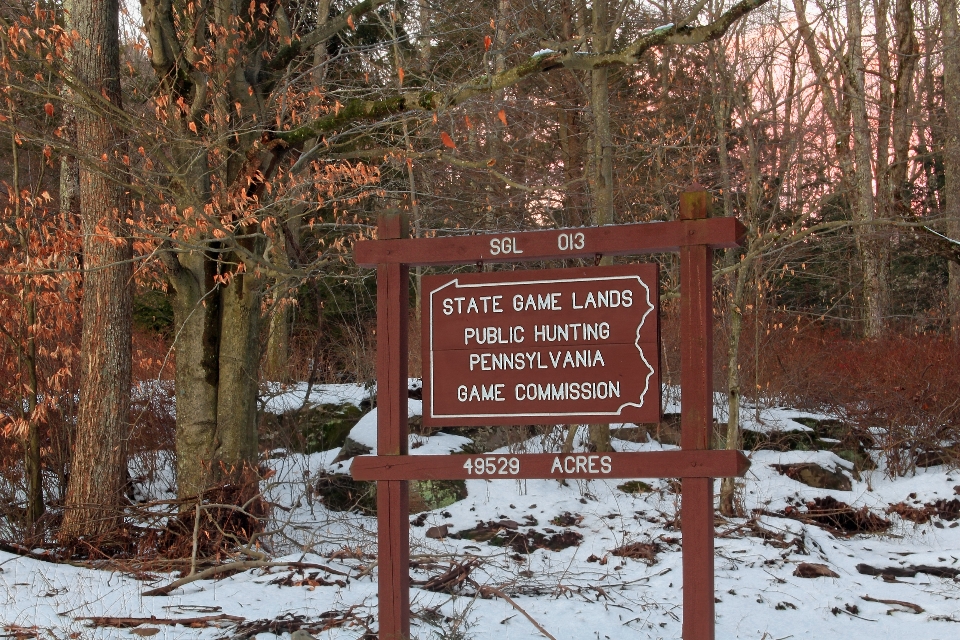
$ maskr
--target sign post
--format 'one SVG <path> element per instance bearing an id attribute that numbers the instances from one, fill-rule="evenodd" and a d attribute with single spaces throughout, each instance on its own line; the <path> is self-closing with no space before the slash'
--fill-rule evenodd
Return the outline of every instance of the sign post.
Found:
<path id="1" fill-rule="evenodd" d="M 679 221 L 441 238 L 407 238 L 406 219 L 398 213 L 380 217 L 377 240 L 360 242 L 354 247 L 357 265 L 378 268 L 378 454 L 356 457 L 350 470 L 356 479 L 377 481 L 378 526 L 379 618 L 381 640 L 409 639 L 409 536 L 408 481 L 417 479 L 682 478 L 681 529 L 683 544 L 683 639 L 714 640 L 714 568 L 713 477 L 743 476 L 750 464 L 740 451 L 709 451 L 712 422 L 712 258 L 714 249 L 741 246 L 747 230 L 734 218 L 707 218 L 708 194 L 698 189 L 681 194 Z M 533 261 L 679 251 L 681 255 L 681 451 L 632 453 L 407 456 L 407 337 L 408 267 Z M 423 308 L 424 424 L 428 426 L 566 423 L 654 422 L 660 419 L 658 266 L 635 264 L 621 266 L 429 276 L 422 280 Z"/>
<path id="2" fill-rule="evenodd" d="M 713 420 L 713 345 L 712 266 L 713 248 L 704 244 L 682 246 L 680 251 L 681 305 L 681 450 L 692 452 L 709 449 Z M 715 627 L 713 478 L 684 477 L 681 482 L 681 513 L 683 584 L 683 606 L 682 637 L 686 640 L 713 640 Z M 681 221 L 696 221 L 706 219 L 708 193 L 699 190 L 681 193 L 680 216 Z"/>
<path id="3" fill-rule="evenodd" d="M 408 452 L 408 313 L 409 281 L 408 266 L 401 263 L 377 264 L 378 300 L 377 401 L 378 457 L 404 457 Z M 408 481 L 404 479 L 377 479 L 379 602 L 380 640 L 409 640 L 409 504 Z M 378 228 L 379 237 L 384 239 L 405 238 L 408 234 L 407 218 L 400 214 L 387 214 L 380 217 Z"/>

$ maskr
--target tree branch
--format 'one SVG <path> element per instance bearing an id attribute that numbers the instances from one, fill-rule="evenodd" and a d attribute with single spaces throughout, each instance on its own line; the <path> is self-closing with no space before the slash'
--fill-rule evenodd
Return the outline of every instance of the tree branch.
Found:
<path id="1" fill-rule="evenodd" d="M 309 50 L 347 28 L 352 28 L 350 22 L 358 20 L 366 14 L 377 9 L 389 0 L 363 0 L 322 25 L 302 38 L 292 41 L 287 45 L 281 48 L 270 62 L 270 67 L 275 70 L 284 68 L 293 58 Z"/>
<path id="2" fill-rule="evenodd" d="M 704 26 L 659 28 L 642 36 L 619 51 L 610 53 L 588 54 L 571 51 L 545 51 L 532 56 L 518 65 L 497 74 L 485 74 L 464 82 L 448 92 L 430 91 L 415 91 L 379 100 L 355 99 L 337 107 L 334 111 L 319 119 L 291 130 L 273 133 L 273 137 L 292 146 L 341 128 L 344 124 L 361 119 L 372 120 L 411 111 L 434 111 L 459 105 L 476 96 L 492 93 L 517 84 L 529 76 L 560 68 L 585 70 L 603 66 L 635 65 L 645 52 L 654 47 L 670 45 L 689 46 L 715 40 L 723 36 L 736 20 L 762 5 L 769 0 L 742 0 L 714 22 Z M 365 0 L 372 4 L 382 0 Z"/>
<path id="3" fill-rule="evenodd" d="M 210 578 L 223 573 L 235 571 L 242 571 L 254 568 L 277 567 L 288 567 L 302 569 L 320 569 L 328 573 L 343 576 L 350 577 L 349 572 L 343 572 L 321 564 L 300 562 L 264 561 L 241 561 L 215 566 L 200 572 L 179 579 L 165 586 L 149 590 L 141 595 L 146 596 L 161 596 L 166 595 L 180 587 L 193 582 Z"/>

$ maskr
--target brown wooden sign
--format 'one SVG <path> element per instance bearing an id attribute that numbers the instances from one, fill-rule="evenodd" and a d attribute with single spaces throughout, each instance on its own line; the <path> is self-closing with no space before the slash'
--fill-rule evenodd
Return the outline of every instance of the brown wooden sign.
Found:
<path id="1" fill-rule="evenodd" d="M 428 276 L 422 280 L 424 424 L 430 426 L 523 424 L 585 422 L 657 422 L 660 416 L 658 301 L 658 268 L 654 263 L 622 266 Z"/>
<path id="2" fill-rule="evenodd" d="M 479 479 L 605 479 L 699 477 L 741 477 L 751 465 L 741 451 L 724 450 L 720 451 L 683 451 L 586 453 L 506 454 L 464 454 L 417 456 L 356 456 L 351 467 L 351 475 L 358 480 L 456 480 Z"/>
<path id="3" fill-rule="evenodd" d="M 398 263 L 417 266 L 520 262 L 592 257 L 598 254 L 610 256 L 623 255 L 637 255 L 670 251 L 675 252 L 686 246 L 708 246 L 712 248 L 730 248 L 742 245 L 747 229 L 735 218 L 711 218 L 607 226 L 430 238 L 386 239 L 358 242 L 353 255 L 358 266 L 372 267 L 382 264 Z"/>
<path id="4" fill-rule="evenodd" d="M 683 541 L 683 640 L 713 640 L 715 619 L 713 477 L 742 476 L 749 464 L 740 451 L 709 451 L 713 420 L 713 292 L 712 275 L 713 249 L 742 245 L 747 229 L 733 218 L 708 219 L 708 194 L 698 188 L 681 194 L 679 219 L 671 222 L 437 238 L 408 238 L 405 216 L 392 214 L 381 217 L 378 240 L 359 242 L 354 249 L 357 264 L 377 267 L 378 290 L 377 359 L 378 417 L 377 456 L 354 458 L 353 477 L 377 481 L 379 640 L 406 640 L 410 637 L 409 514 L 409 481 L 415 479 L 682 477 L 680 519 Z M 656 253 L 675 250 L 680 253 L 681 413 L 681 451 L 634 453 L 408 456 L 407 366 L 408 266 L 490 263 Z M 425 424 L 477 424 L 579 422 L 655 421 L 659 407 L 659 377 L 657 361 L 657 268 L 635 264 L 628 267 L 430 277 L 423 279 L 425 326 L 434 328 L 432 347 L 425 344 Z"/>

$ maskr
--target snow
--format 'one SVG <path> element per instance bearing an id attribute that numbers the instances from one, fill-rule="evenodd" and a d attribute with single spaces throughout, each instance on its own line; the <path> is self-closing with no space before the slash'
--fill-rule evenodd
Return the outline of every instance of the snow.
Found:
<path id="1" fill-rule="evenodd" d="M 859 508 L 865 506 L 894 523 L 884 533 L 837 538 L 823 528 L 773 515 L 760 515 L 759 526 L 784 536 L 787 545 L 775 546 L 744 535 L 746 518 L 718 521 L 714 552 L 717 638 L 865 638 L 877 635 L 925 640 L 956 638 L 960 632 L 960 582 L 921 573 L 891 582 L 858 572 L 858 563 L 879 567 L 919 565 L 960 568 L 960 525 L 939 519 L 920 525 L 883 512 L 890 503 L 953 499 L 960 472 L 933 466 L 907 478 L 888 479 L 880 468 L 852 481 L 852 492 L 814 489 L 778 473 L 773 465 L 809 462 L 850 471 L 851 464 L 828 451 L 750 452 L 752 466 L 743 480 L 744 508 L 774 515 L 790 504 L 830 496 Z M 676 638 L 681 636 L 682 580 L 680 533 L 671 527 L 680 501 L 668 480 L 645 480 L 654 490 L 633 495 L 616 488 L 623 481 L 469 480 L 467 499 L 427 514 L 424 527 L 411 527 L 411 552 L 422 566 L 410 572 L 416 581 L 444 572 L 452 559 L 482 558 L 483 562 L 470 576 L 480 584 L 498 586 L 557 639 Z M 320 564 L 351 574 L 349 579 L 319 572 L 329 582 L 344 579 L 344 586 L 284 586 L 270 583 L 289 574 L 285 568 L 252 569 L 222 579 L 192 582 L 163 597 L 142 596 L 142 592 L 175 579 L 169 574 L 140 575 L 37 561 L 0 551 L 0 629 L 36 628 L 40 638 L 134 638 L 129 629 L 89 626 L 88 616 L 180 618 L 224 613 L 252 620 L 272 620 L 284 615 L 301 615 L 316 622 L 322 612 L 349 610 L 361 617 L 376 616 L 375 517 L 329 511 L 305 490 L 318 473 L 333 470 L 338 449 L 310 455 L 284 454 L 264 461 L 277 472 L 263 487 L 268 499 L 290 510 L 275 509 L 270 528 L 283 525 L 286 536 L 272 541 L 278 559 Z M 414 586 L 411 592 L 414 638 L 454 637 L 454 630 L 474 639 L 541 639 L 545 637 L 518 611 L 503 599 L 427 592 Z M 559 551 L 538 550 L 529 555 L 471 540 L 425 538 L 426 528 L 446 523 L 456 532 L 490 520 L 536 518 L 538 531 L 564 529 L 549 521 L 566 512 L 584 517 L 573 529 L 584 536 L 582 544 Z M 411 455 L 436 455 L 461 450 L 467 439 L 438 432 L 430 436 L 411 436 Z M 159 638 L 232 638 L 234 626 L 198 628 L 149 624 Z M 654 565 L 609 554 L 624 543 L 652 541 L 663 546 Z M 376 412 L 368 412 L 350 432 L 350 438 L 375 449 Z M 359 403 L 366 395 L 362 387 L 318 386 L 310 399 L 338 396 Z M 792 575 L 800 562 L 826 563 L 840 578 L 802 578 Z M 812 414 L 781 408 L 761 411 L 762 423 L 784 425 Z M 361 626 L 344 626 L 313 634 L 322 639 L 359 639 L 366 630 Z M 536 437 L 497 452 L 543 451 L 561 432 L 552 439 Z M 676 447 L 613 440 L 618 451 L 662 450 Z M 924 609 L 921 613 L 865 599 L 907 601 Z M 411 416 L 420 411 L 420 401 L 409 401 Z M 306 387 L 295 387 L 290 398 L 302 397 Z M 592 554 L 607 563 L 587 562 Z M 259 640 L 277 637 L 261 632 Z M 346 471 L 349 460 L 336 468 Z"/>
<path id="2" fill-rule="evenodd" d="M 307 401 L 313 405 L 330 404 L 338 405 L 348 403 L 358 406 L 369 397 L 371 391 L 361 385 L 353 384 L 334 384 L 312 385 L 309 398 L 305 398 L 309 384 L 303 382 L 283 386 L 277 383 L 268 383 L 266 391 L 262 394 L 263 411 L 278 414 L 300 408 Z"/>

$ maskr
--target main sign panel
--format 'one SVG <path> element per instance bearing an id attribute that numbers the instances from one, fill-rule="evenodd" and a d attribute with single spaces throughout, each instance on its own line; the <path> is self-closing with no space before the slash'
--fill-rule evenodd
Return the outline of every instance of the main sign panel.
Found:
<path id="1" fill-rule="evenodd" d="M 654 263 L 623 266 L 427 276 L 422 280 L 424 424 L 428 426 L 638 422 L 657 422 L 660 413 L 658 267 Z"/>

